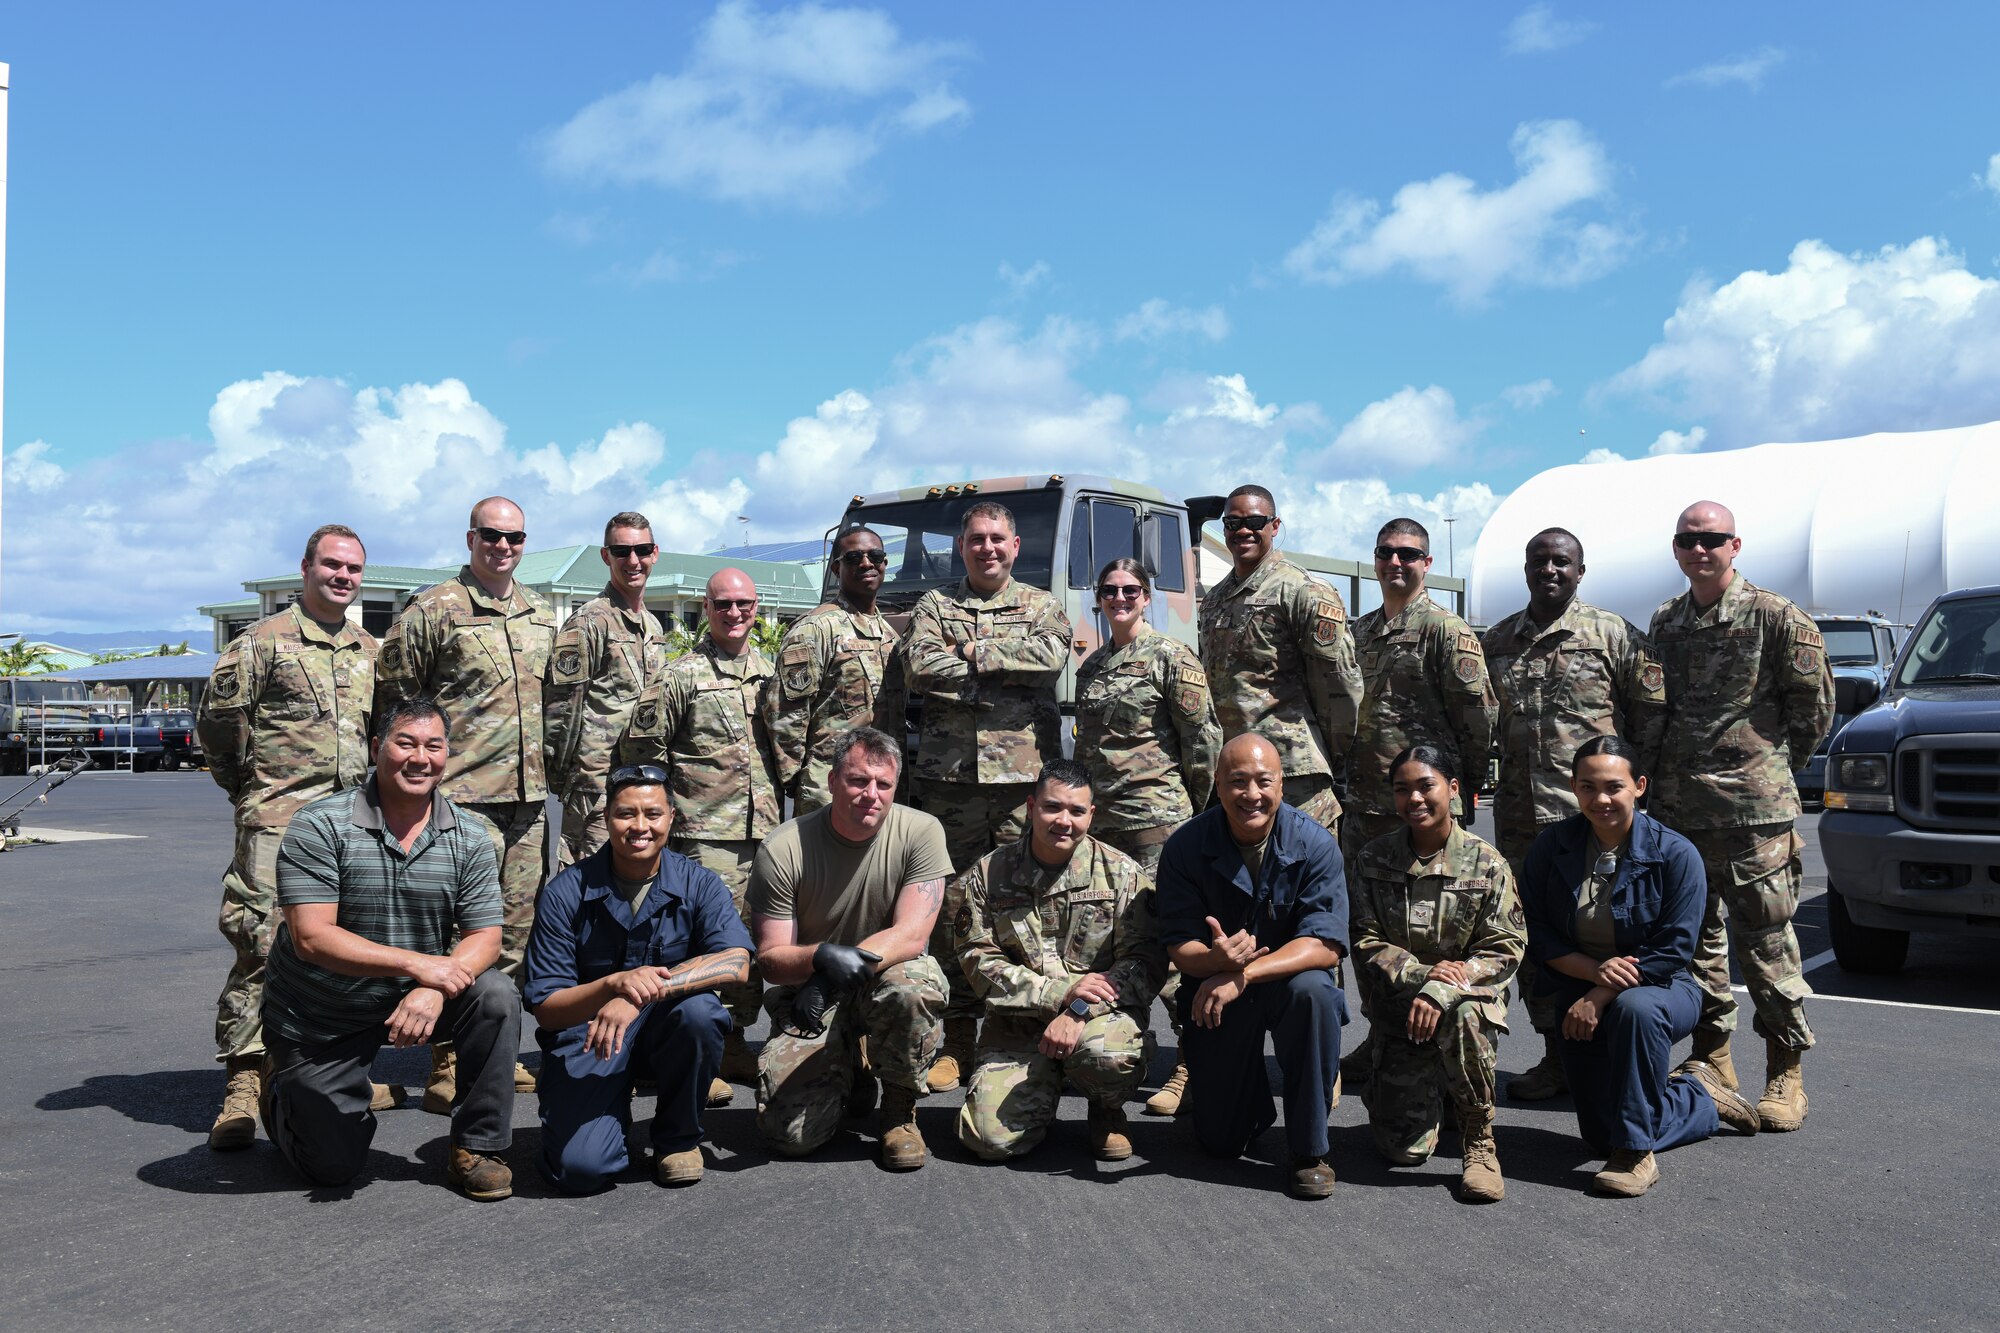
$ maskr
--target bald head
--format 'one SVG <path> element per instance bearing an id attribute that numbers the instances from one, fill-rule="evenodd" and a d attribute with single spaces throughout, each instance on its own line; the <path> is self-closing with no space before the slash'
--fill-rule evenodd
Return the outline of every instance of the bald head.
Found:
<path id="1" fill-rule="evenodd" d="M 470 565 L 476 578 L 492 595 L 511 597 L 514 572 L 524 551 L 526 537 L 524 516 L 520 508 L 506 497 L 492 496 L 478 501 L 471 510 L 466 540 Z"/>
<path id="2" fill-rule="evenodd" d="M 1676 532 L 1706 531 L 1736 533 L 1736 518 L 1729 509 L 1718 502 L 1703 500 L 1688 506 L 1679 516 Z"/>
<path id="3" fill-rule="evenodd" d="M 1675 559 L 1688 581 L 1691 594 L 1698 605 L 1706 608 L 1719 599 L 1733 579 L 1733 562 L 1742 542 L 1736 534 L 1736 518 L 1728 508 L 1717 502 L 1705 500 L 1689 505 L 1679 516 L 1672 548 Z"/>
<path id="4" fill-rule="evenodd" d="M 1216 790 L 1233 838 L 1240 844 L 1254 844 L 1267 838 L 1283 799 L 1282 759 L 1273 743 L 1256 733 L 1243 733 L 1225 744 L 1218 762 Z"/>
<path id="5" fill-rule="evenodd" d="M 1227 772 L 1238 766 L 1281 766 L 1280 756 L 1272 742 L 1255 732 L 1246 732 L 1229 741 L 1220 752 L 1218 772 Z"/>
<path id="6" fill-rule="evenodd" d="M 754 581 L 741 570 L 731 567 L 717 571 L 707 581 L 704 605 L 710 637 L 725 656 L 739 656 L 744 652 L 757 617 L 758 599 Z"/>

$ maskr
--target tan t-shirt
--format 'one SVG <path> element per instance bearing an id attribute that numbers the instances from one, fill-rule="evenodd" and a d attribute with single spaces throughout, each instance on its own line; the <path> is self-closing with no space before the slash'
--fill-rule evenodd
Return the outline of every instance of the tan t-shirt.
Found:
<path id="1" fill-rule="evenodd" d="M 784 824 L 762 842 L 754 862 L 748 898 L 752 913 L 795 921 L 800 945 L 831 941 L 853 945 L 890 925 L 899 892 L 908 884 L 950 878 L 953 872 L 942 825 L 935 817 L 904 805 L 893 805 L 873 838 L 864 844 L 849 843 L 833 832 L 830 806 Z"/>
<path id="2" fill-rule="evenodd" d="M 1617 955 L 1614 920 L 1612 914 L 1612 887 L 1617 877 L 1620 855 L 1619 850 L 1606 851 L 1598 849 L 1591 868 L 1579 888 L 1573 927 L 1580 952 L 1598 962 L 1603 962 Z"/>

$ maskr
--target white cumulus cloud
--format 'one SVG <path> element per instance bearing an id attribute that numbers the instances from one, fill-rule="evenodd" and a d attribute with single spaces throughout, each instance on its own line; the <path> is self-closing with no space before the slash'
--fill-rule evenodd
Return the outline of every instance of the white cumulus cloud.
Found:
<path id="1" fill-rule="evenodd" d="M 49 458 L 50 446 L 45 440 L 37 439 L 15 447 L 7 452 L 4 469 L 0 474 L 6 486 L 38 495 L 53 490 L 67 478 L 66 470 Z"/>
<path id="2" fill-rule="evenodd" d="M 1604 447 L 1598 447 L 1592 449 L 1579 459 L 1580 463 L 1590 465 L 1629 461 L 1625 456 L 1612 449 Z"/>
<path id="3" fill-rule="evenodd" d="M 1144 302 L 1135 310 L 1119 318 L 1113 334 L 1120 341 L 1157 341 L 1168 338 L 1194 336 L 1213 342 L 1224 340 L 1230 332 L 1230 322 L 1221 306 L 1213 305 L 1200 309 L 1175 306 L 1159 297 Z"/>
<path id="4" fill-rule="evenodd" d="M 1755 52 L 1738 55 L 1706 64 L 1670 77 L 1665 83 L 1665 87 L 1695 86 L 1713 88 L 1733 84 L 1744 87 L 1754 92 L 1761 89 L 1765 76 L 1788 59 L 1788 53 L 1779 48 L 1767 46 Z"/>
<path id="5" fill-rule="evenodd" d="M 1531 6 L 1515 17 L 1508 26 L 1505 46 L 1508 54 L 1535 54 L 1551 52 L 1571 46 L 1583 40 L 1598 25 L 1588 20 L 1558 18 L 1552 4 L 1540 3 Z"/>
<path id="6" fill-rule="evenodd" d="M 2000 152 L 1990 156 L 1983 175 L 1974 179 L 1985 189 L 2000 196 Z"/>
<path id="7" fill-rule="evenodd" d="M 1402 270 L 1446 289 L 1461 303 L 1480 303 L 1502 284 L 1565 288 L 1599 277 L 1620 263 L 1636 238 L 1620 222 L 1585 215 L 1605 212 L 1613 197 L 1613 166 L 1603 147 L 1575 121 L 1524 122 L 1509 143 L 1519 174 L 1514 181 L 1486 191 L 1464 175 L 1448 173 L 1400 187 L 1386 210 L 1378 201 L 1342 195 L 1308 237 L 1288 253 L 1283 266 L 1302 281 L 1334 285 Z"/>
<path id="8" fill-rule="evenodd" d="M 1451 460 L 1484 428 L 1482 422 L 1460 418 L 1452 394 L 1433 384 L 1422 390 L 1408 385 L 1386 398 L 1370 403 L 1341 428 L 1331 447 L 1333 454 L 1355 465 L 1369 465 L 1391 471 L 1408 471 Z"/>
<path id="9" fill-rule="evenodd" d="M 1649 447 L 1648 452 L 1651 456 L 1671 455 L 1698 452 L 1707 436 L 1707 430 L 1700 426 L 1694 426 L 1687 433 L 1669 429 L 1663 430 Z"/>
<path id="10" fill-rule="evenodd" d="M 1050 266 L 1044 261 L 1038 260 L 1023 269 L 1018 269 L 1006 262 L 1001 262 L 996 274 L 1008 288 L 1011 296 L 1022 297 L 1047 282 L 1050 276 Z"/>
<path id="11" fill-rule="evenodd" d="M 805 5 L 771 12 L 728 0 L 701 27 L 686 65 L 602 97 L 541 138 L 539 148 L 550 171 L 584 182 L 657 185 L 730 202 L 817 208 L 851 201 L 858 171 L 896 137 L 923 134 L 969 117 L 970 107 L 950 86 L 945 73 L 967 53 L 959 44 L 911 40 L 880 10 Z"/>
<path id="12" fill-rule="evenodd" d="M 1718 287 L 1702 281 L 1689 285 L 1657 344 L 1608 383 L 1612 392 L 1636 394 L 1706 423 L 1708 447 L 1729 448 L 1766 441 L 1840 438 L 1881 430 L 1914 430 L 1968 424 L 2000 418 L 2000 281 L 1976 275 L 1943 241 L 1925 237 L 1903 246 L 1845 255 L 1814 239 L 1798 244 L 1782 272 L 1746 271 Z"/>
<path id="13" fill-rule="evenodd" d="M 1518 410 L 1533 410 L 1558 392 L 1557 387 L 1551 379 L 1543 378 L 1532 382 L 1505 387 L 1502 391 L 1502 396 L 1508 404 Z"/>

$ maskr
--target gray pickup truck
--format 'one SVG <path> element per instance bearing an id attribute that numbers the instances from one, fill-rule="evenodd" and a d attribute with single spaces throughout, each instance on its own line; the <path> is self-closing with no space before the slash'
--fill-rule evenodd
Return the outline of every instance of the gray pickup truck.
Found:
<path id="1" fill-rule="evenodd" d="M 1949 592 L 1931 604 L 1898 657 L 1882 696 L 1839 731 L 1830 750 L 1819 839 L 1828 869 L 1829 927 L 1837 962 L 1849 972 L 1892 972 L 1904 965 L 1911 932 L 2000 937 L 2000 586 Z"/>
<path id="2" fill-rule="evenodd" d="M 1822 801 L 1827 760 L 1834 739 L 1847 723 L 1878 699 L 1887 685 L 1900 643 L 1897 628 L 1884 616 L 1872 612 L 1861 615 L 1814 615 L 1815 624 L 1822 635 L 1835 686 L 1835 715 L 1827 733 L 1808 761 L 1794 775 L 1800 798 L 1810 804 Z"/>

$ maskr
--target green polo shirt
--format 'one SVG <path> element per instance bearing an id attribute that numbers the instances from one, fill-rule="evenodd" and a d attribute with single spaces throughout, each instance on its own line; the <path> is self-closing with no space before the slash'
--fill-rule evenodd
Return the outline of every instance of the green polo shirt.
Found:
<path id="1" fill-rule="evenodd" d="M 406 853 L 383 823 L 373 773 L 364 785 L 310 802 L 291 820 L 277 857 L 278 904 L 338 903 L 338 926 L 385 946 L 442 956 L 462 932 L 502 925 L 503 906 L 491 826 L 434 793 L 431 819 Z M 267 962 L 263 1007 L 265 1027 L 297 1043 L 318 1046 L 385 1022 L 414 983 L 405 978 L 347 976 L 306 962 L 294 950 L 287 926 L 280 924 Z"/>

